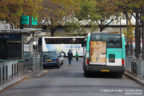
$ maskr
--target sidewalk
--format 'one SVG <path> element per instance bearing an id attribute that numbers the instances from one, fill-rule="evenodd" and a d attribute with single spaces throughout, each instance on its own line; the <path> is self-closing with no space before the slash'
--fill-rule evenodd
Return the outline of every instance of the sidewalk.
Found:
<path id="1" fill-rule="evenodd" d="M 143 85 L 144 85 L 144 77 L 142 78 L 137 76 L 137 75 L 130 73 L 132 72 L 127 71 L 126 70 L 124 74 L 130 78 Z"/>
<path id="2" fill-rule="evenodd" d="M 40 70 L 42 71 L 30 72 L 21 76 L 15 77 L 15 78 L 8 81 L 3 84 L 0 84 L 0 92 L 5 90 L 5 89 L 9 88 L 14 85 L 18 83 L 27 79 L 28 78 L 40 77 L 47 73 L 49 71 L 47 70 Z"/>

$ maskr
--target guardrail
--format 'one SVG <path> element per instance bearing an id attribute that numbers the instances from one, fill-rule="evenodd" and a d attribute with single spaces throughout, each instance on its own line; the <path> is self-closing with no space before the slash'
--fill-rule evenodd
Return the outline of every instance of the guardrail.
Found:
<path id="1" fill-rule="evenodd" d="M 24 65 L 24 60 L 0 60 L 0 84 L 7 82 L 9 80 L 14 79 L 12 78 L 19 76 L 17 75 L 21 75 L 26 71 L 24 71 L 27 67 L 27 65 Z M 43 69 L 42 65 L 42 61 L 41 54 L 39 53 L 34 53 L 32 59 L 31 66 L 30 64 L 31 70 L 32 71 L 36 71 L 41 70 Z"/>
<path id="2" fill-rule="evenodd" d="M 42 70 L 43 69 L 42 64 L 42 59 L 41 54 L 42 53 L 36 52 L 35 53 L 34 52 L 30 58 L 25 59 L 24 64 L 24 71 L 26 72 L 31 71 L 35 71 Z"/>
<path id="3" fill-rule="evenodd" d="M 37 53 L 39 52 L 33 54 L 33 69 L 37 71 L 38 70 L 42 70 L 43 69 L 42 64 L 42 60 L 41 53 Z"/>
<path id="4" fill-rule="evenodd" d="M 144 60 L 140 59 L 142 58 L 137 59 L 133 56 L 127 56 L 126 61 L 126 63 L 125 67 L 127 71 L 128 69 L 128 71 L 141 77 L 144 77 Z"/>
<path id="5" fill-rule="evenodd" d="M 2 60 L 4 61 L 0 61 L 0 83 L 3 83 L 7 81 L 8 80 L 9 80 L 18 75 L 18 60 L 16 61 L 17 60 L 13 61 L 6 61 Z"/>

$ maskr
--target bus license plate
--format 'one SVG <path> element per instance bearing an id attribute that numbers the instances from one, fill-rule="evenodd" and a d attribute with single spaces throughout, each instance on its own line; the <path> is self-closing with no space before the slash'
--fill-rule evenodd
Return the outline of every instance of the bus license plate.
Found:
<path id="1" fill-rule="evenodd" d="M 47 59 L 46 61 L 53 61 L 51 59 Z"/>
<path id="2" fill-rule="evenodd" d="M 104 70 L 99 70 L 102 72 L 110 72 L 110 70 L 102 69 Z"/>

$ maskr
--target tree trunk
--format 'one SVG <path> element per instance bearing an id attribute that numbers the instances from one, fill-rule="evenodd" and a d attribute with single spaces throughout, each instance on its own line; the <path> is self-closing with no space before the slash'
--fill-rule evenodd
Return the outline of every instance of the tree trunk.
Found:
<path id="1" fill-rule="evenodd" d="M 140 43 L 141 45 L 140 41 L 141 37 L 140 27 L 139 22 L 140 24 L 140 18 L 137 12 L 136 14 L 136 22 L 135 35 L 135 55 L 138 59 L 140 52 L 141 54 L 141 50 Z"/>
<path id="2" fill-rule="evenodd" d="M 132 37 L 130 39 L 130 54 L 132 57 L 133 53 L 133 41 Z M 132 35 L 133 33 L 131 32 L 131 37 Z M 130 26 L 131 26 L 131 25 L 130 24 Z"/>
<path id="3" fill-rule="evenodd" d="M 129 55 L 128 52 L 129 54 L 129 49 L 128 51 L 129 47 L 129 35 L 128 37 L 129 33 L 129 32 L 128 28 L 129 30 L 128 26 L 129 28 L 128 21 L 128 17 L 127 13 L 125 13 L 126 17 L 127 30 L 127 37 L 126 46 L 127 46 L 126 50 L 126 54 Z"/>
<path id="4" fill-rule="evenodd" d="M 142 58 L 144 61 L 144 20 L 142 20 Z"/>
<path id="5" fill-rule="evenodd" d="M 99 28 L 100 28 L 100 32 L 102 32 L 104 30 L 104 26 L 102 25 L 100 25 Z"/>
<path id="6" fill-rule="evenodd" d="M 12 29 L 14 29 L 14 24 L 10 23 L 10 29 L 14 30 Z"/>
<path id="7" fill-rule="evenodd" d="M 56 30 L 55 28 L 52 28 L 50 29 L 51 33 L 51 37 L 53 37 Z"/>

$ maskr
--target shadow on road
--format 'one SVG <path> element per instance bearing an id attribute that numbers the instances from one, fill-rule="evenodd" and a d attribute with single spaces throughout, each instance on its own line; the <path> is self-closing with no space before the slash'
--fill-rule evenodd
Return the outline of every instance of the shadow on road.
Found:
<path id="1" fill-rule="evenodd" d="M 118 79 L 117 74 L 113 73 L 90 73 L 88 77 L 86 78 L 104 78 L 117 79 L 117 77 Z"/>

